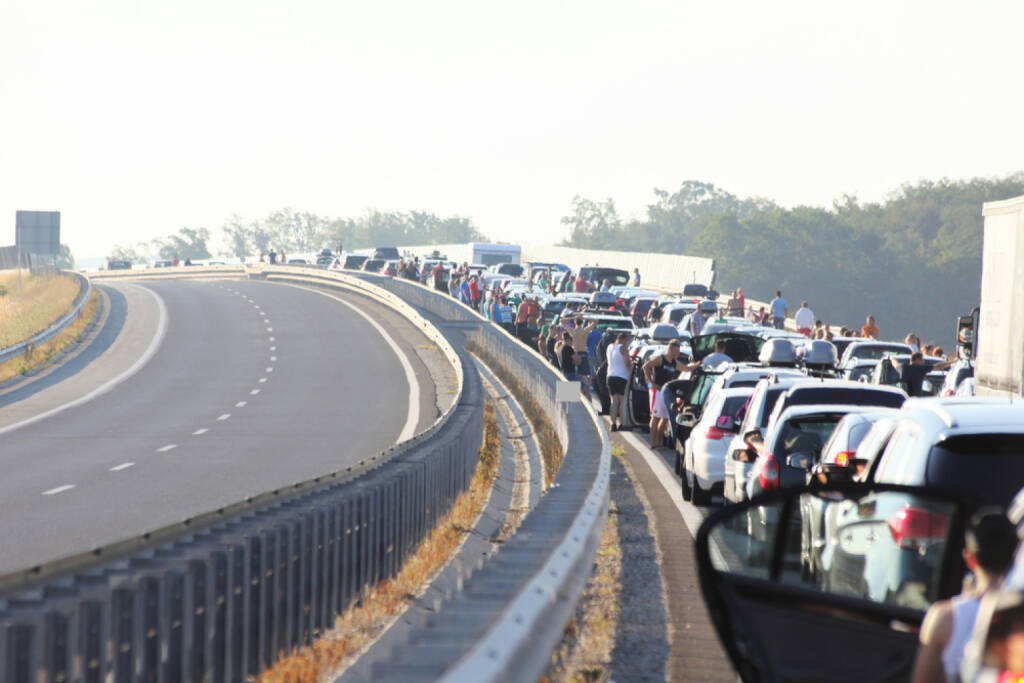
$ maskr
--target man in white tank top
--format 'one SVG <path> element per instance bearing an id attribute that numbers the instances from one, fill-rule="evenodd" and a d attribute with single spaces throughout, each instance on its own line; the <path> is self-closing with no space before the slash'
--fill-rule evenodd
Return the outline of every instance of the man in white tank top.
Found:
<path id="1" fill-rule="evenodd" d="M 629 356 L 627 343 L 630 335 L 620 333 L 613 344 L 609 345 L 606 353 L 607 359 L 607 384 L 611 400 L 610 410 L 611 430 L 616 431 L 622 428 L 625 417 L 625 406 L 624 397 L 628 384 L 631 362 Z"/>
<path id="2" fill-rule="evenodd" d="M 971 636 L 981 598 L 988 591 L 997 587 L 1012 564 L 1017 542 L 1016 530 L 1000 509 L 989 507 L 978 511 L 970 520 L 965 535 L 964 562 L 974 575 L 974 586 L 951 599 L 934 603 L 925 615 L 919 637 L 920 641 L 911 682 L 920 683 L 938 681 L 957 682 L 965 645 Z"/>

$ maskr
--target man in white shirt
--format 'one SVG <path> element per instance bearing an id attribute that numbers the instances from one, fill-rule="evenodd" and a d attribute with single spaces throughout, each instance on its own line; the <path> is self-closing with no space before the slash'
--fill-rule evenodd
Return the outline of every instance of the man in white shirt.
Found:
<path id="1" fill-rule="evenodd" d="M 732 363 L 733 359 L 726 354 L 726 343 L 721 340 L 716 341 L 714 352 L 702 359 L 701 364 L 704 367 L 713 369 L 724 363 Z"/>
<path id="2" fill-rule="evenodd" d="M 803 301 L 800 307 L 794 316 L 794 320 L 798 332 L 806 336 L 810 337 L 813 326 L 814 326 L 815 318 L 813 311 L 809 308 L 807 302 Z"/>

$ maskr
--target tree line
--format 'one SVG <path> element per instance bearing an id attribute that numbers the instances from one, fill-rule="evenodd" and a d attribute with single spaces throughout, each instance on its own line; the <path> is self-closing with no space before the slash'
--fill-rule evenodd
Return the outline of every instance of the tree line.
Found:
<path id="1" fill-rule="evenodd" d="M 621 219 L 611 198 L 601 202 L 577 196 L 562 222 L 570 231 L 564 245 L 583 248 L 682 254 L 714 258 L 719 291 L 742 287 L 748 297 L 769 301 L 780 288 L 792 312 L 806 299 L 818 318 L 835 325 L 862 325 L 866 314 L 874 315 L 885 339 L 901 338 L 909 332 L 950 348 L 957 315 L 967 314 L 979 301 L 982 239 L 982 203 L 1024 195 L 1024 171 L 1003 177 L 926 181 L 903 185 L 879 202 L 861 202 L 854 196 L 844 196 L 828 208 L 805 206 L 785 209 L 769 199 L 755 197 L 741 198 L 705 182 L 687 181 L 674 193 L 658 189 L 643 218 Z"/>
<path id="2" fill-rule="evenodd" d="M 421 211 L 401 212 L 370 211 L 358 218 L 332 218 L 289 208 L 273 211 L 264 219 L 249 220 L 236 214 L 229 217 L 216 229 L 184 227 L 176 233 L 134 245 L 116 245 L 110 255 L 111 259 L 144 263 L 158 257 L 162 259 L 210 259 L 216 254 L 223 257 L 249 258 L 274 250 L 295 253 L 318 251 L 323 248 L 363 249 L 378 246 L 393 246 L 415 244 L 463 243 L 484 240 L 483 236 L 468 218 L 456 216 L 444 217 Z"/>

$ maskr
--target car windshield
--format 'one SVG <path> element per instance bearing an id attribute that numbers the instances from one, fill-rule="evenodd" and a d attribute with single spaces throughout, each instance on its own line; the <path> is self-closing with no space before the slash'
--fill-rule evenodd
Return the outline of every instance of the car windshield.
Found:
<path id="1" fill-rule="evenodd" d="M 773 453 L 777 458 L 786 456 L 797 452 L 809 452 L 816 458 L 820 455 L 821 449 L 832 433 L 836 425 L 844 415 L 839 413 L 819 414 L 789 420 L 783 425 Z"/>
<path id="2" fill-rule="evenodd" d="M 906 345 L 875 344 L 861 344 L 850 350 L 851 357 L 856 357 L 865 360 L 877 360 L 882 358 L 889 354 L 906 352 Z"/>
<path id="3" fill-rule="evenodd" d="M 705 297 L 708 291 L 706 286 L 701 284 L 689 284 L 684 286 L 682 293 L 683 296 Z"/>
<path id="4" fill-rule="evenodd" d="M 926 467 L 926 485 L 963 491 L 971 495 L 981 505 L 1008 506 L 1018 491 L 1024 478 L 1024 434 L 977 434 L 950 437 L 933 446 Z"/>
<path id="5" fill-rule="evenodd" d="M 897 408 L 901 407 L 905 400 L 903 395 L 895 392 L 875 389 L 871 388 L 831 387 L 826 384 L 822 386 L 810 387 L 803 387 L 787 396 L 786 406 L 822 404 L 829 405 L 843 404 L 854 405 L 867 405 Z"/>

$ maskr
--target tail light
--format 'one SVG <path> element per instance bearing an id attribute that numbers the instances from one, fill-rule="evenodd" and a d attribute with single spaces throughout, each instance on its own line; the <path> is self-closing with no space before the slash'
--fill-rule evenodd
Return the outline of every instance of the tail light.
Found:
<path id="1" fill-rule="evenodd" d="M 620 307 L 624 305 L 625 303 L 624 299 L 620 298 L 618 298 L 617 297 L 615 306 Z"/>
<path id="2" fill-rule="evenodd" d="M 779 489 L 779 467 L 778 462 L 770 453 L 765 456 L 765 460 L 762 465 L 759 476 L 759 484 L 762 490 L 767 491 Z"/>
<path id="3" fill-rule="evenodd" d="M 725 431 L 720 429 L 716 426 L 713 425 L 708 427 L 705 433 L 705 437 L 708 439 L 717 440 L 727 437 L 731 437 L 731 433 Z"/>
<path id="4" fill-rule="evenodd" d="M 942 394 L 940 394 L 944 397 L 956 396 L 955 395 L 955 391 L 956 390 L 947 388 L 948 389 L 943 390 Z"/>
<path id="5" fill-rule="evenodd" d="M 848 467 L 853 459 L 855 455 L 855 451 L 842 451 L 836 454 L 835 463 L 836 465 L 844 467 Z"/>
<path id="6" fill-rule="evenodd" d="M 945 540 L 949 529 L 950 521 L 949 516 L 924 509 L 909 506 L 896 511 L 887 521 L 888 527 L 897 546 L 907 550 L 917 550 L 932 542 Z"/>

